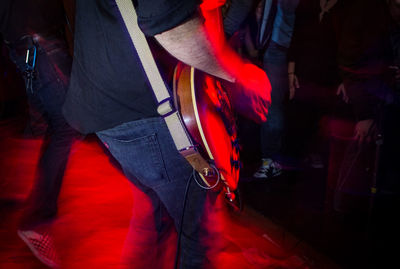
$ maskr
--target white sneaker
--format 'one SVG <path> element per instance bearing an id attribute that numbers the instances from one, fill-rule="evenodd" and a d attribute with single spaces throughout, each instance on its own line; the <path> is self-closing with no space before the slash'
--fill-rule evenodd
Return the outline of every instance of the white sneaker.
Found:
<path id="1" fill-rule="evenodd" d="M 269 179 L 279 175 L 282 173 L 282 167 L 278 162 L 271 160 L 273 159 L 268 158 L 264 159 L 263 157 L 262 162 L 262 163 L 258 171 L 253 174 L 253 177 L 261 179 Z"/>

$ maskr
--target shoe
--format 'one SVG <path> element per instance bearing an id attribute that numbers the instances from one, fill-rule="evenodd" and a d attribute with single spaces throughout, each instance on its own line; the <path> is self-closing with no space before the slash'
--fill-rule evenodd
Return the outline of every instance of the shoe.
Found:
<path id="1" fill-rule="evenodd" d="M 258 170 L 258 171 L 253 174 L 253 178 L 267 179 L 280 175 L 282 172 L 282 166 L 277 162 L 269 158 L 265 159 L 262 159 L 262 164 Z"/>
<path id="2" fill-rule="evenodd" d="M 324 168 L 324 166 L 321 155 L 320 155 L 317 153 L 312 153 L 310 154 L 309 154 L 305 161 L 307 163 L 308 163 L 310 167 L 316 169 L 320 169 Z"/>
<path id="3" fill-rule="evenodd" d="M 46 233 L 40 233 L 35 231 L 29 230 L 18 230 L 17 233 L 20 238 L 24 241 L 33 253 L 40 261 L 46 265 L 51 268 L 59 268 L 59 259 L 57 254 L 55 248 L 53 241 L 50 235 Z"/>

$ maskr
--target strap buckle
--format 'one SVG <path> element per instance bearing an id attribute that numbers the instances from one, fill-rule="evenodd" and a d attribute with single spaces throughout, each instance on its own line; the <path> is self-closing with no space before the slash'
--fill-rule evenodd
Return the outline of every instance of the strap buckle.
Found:
<path id="1" fill-rule="evenodd" d="M 172 102 L 172 98 L 170 97 L 163 100 L 158 104 L 157 111 L 162 117 L 166 117 L 171 114 L 175 112 L 176 112 L 175 106 L 174 106 Z"/>

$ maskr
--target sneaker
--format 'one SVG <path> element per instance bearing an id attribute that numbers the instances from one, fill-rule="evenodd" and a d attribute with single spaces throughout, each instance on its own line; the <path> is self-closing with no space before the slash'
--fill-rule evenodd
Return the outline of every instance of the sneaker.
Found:
<path id="1" fill-rule="evenodd" d="M 282 173 L 282 166 L 277 162 L 269 158 L 265 159 L 262 159 L 262 164 L 258 170 L 258 171 L 253 174 L 253 177 L 258 178 L 268 179 L 279 175 Z"/>
<path id="2" fill-rule="evenodd" d="M 55 248 L 53 241 L 50 235 L 46 233 L 40 233 L 35 231 L 29 230 L 18 230 L 18 235 L 27 245 L 33 253 L 40 261 L 46 265 L 51 268 L 59 268 L 59 259 L 57 254 Z"/>
<path id="3" fill-rule="evenodd" d="M 309 154 L 305 161 L 310 167 L 316 169 L 320 169 L 324 168 L 324 166 L 321 155 L 317 153 L 313 153 Z"/>

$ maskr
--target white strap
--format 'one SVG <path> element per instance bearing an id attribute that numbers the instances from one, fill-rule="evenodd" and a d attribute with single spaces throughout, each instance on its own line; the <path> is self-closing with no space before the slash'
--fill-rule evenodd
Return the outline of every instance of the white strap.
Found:
<path id="1" fill-rule="evenodd" d="M 193 147 L 193 144 L 183 124 L 178 112 L 174 111 L 172 103 L 169 101 L 171 97 L 167 88 L 161 76 L 150 49 L 146 39 L 143 33 L 138 26 L 136 12 L 133 5 L 132 0 L 115 0 L 124 21 L 134 46 L 137 51 L 140 60 L 157 100 L 159 104 L 158 109 L 158 113 L 163 116 L 166 123 L 176 146 L 179 151 L 183 151 Z"/>
<path id="2" fill-rule="evenodd" d="M 150 83 L 153 90 L 159 103 L 166 99 L 170 97 L 169 93 L 159 72 L 144 34 L 140 29 L 137 22 L 137 16 L 133 5 L 132 0 L 116 0 L 118 7 L 130 36 L 135 47 L 137 51 L 139 57 Z"/>

